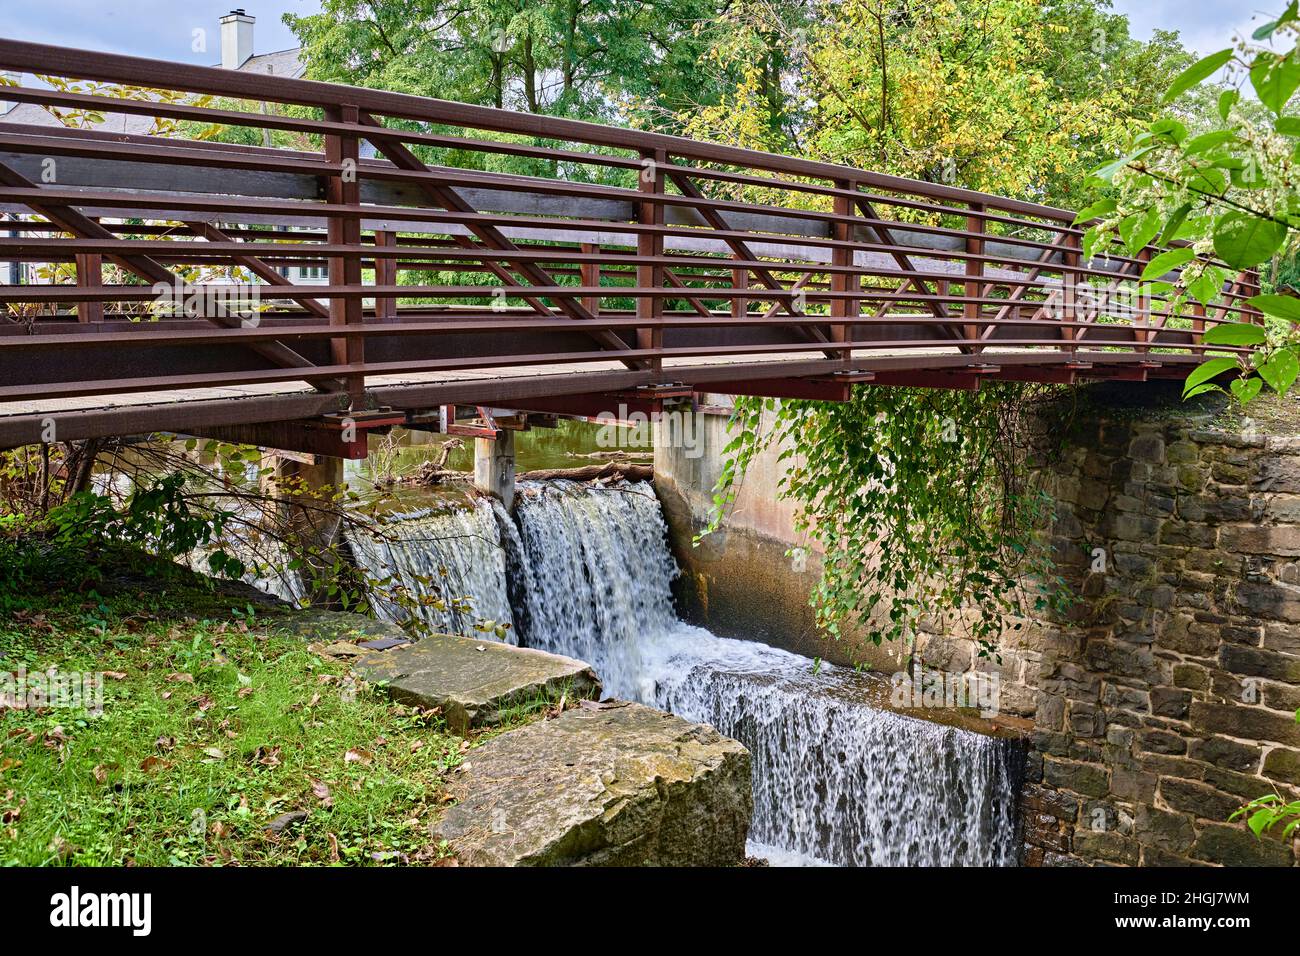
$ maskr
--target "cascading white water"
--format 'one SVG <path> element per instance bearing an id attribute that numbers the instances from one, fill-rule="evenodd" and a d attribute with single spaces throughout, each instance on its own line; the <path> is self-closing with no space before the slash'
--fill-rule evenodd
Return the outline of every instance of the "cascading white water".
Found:
<path id="1" fill-rule="evenodd" d="M 745 743 L 752 753 L 755 805 L 750 851 L 770 858 L 849 865 L 1014 865 L 1017 855 L 1015 803 L 1022 753 L 1008 741 L 879 709 L 883 678 L 827 665 L 757 643 L 724 639 L 676 619 L 669 585 L 678 571 L 667 546 L 667 531 L 659 505 L 648 483 L 598 489 L 559 482 L 523 490 L 516 508 L 530 579 L 528 644 L 592 662 L 610 695 L 633 698 L 712 725 Z"/>
<path id="2" fill-rule="evenodd" d="M 499 503 L 481 498 L 472 508 L 419 512 L 385 524 L 380 538 L 348 530 L 347 538 L 357 564 L 378 582 L 389 578 L 413 595 L 433 598 L 437 603 L 421 602 L 414 611 L 432 628 L 445 633 L 477 634 L 479 622 L 514 623 L 506 583 L 506 565 L 497 513 L 505 514 Z M 379 618 L 399 623 L 407 618 L 408 610 L 384 596 L 383 588 L 372 590 L 372 603 Z M 515 641 L 513 628 L 507 634 L 507 640 Z"/>
<path id="3" fill-rule="evenodd" d="M 350 540 L 357 559 L 376 577 L 392 576 L 419 594 L 432 579 L 443 596 L 465 596 L 472 610 L 421 611 L 439 629 L 467 632 L 481 616 L 513 621 L 522 643 L 591 662 L 611 696 L 635 699 L 714 726 L 746 744 L 753 756 L 754 815 L 749 852 L 774 861 L 850 865 L 1013 865 L 1017 855 L 1015 804 L 1022 751 L 1008 741 L 883 710 L 882 677 L 824 665 L 759 643 L 724 639 L 677 619 L 670 584 L 679 571 L 667 546 L 667 530 L 658 501 L 648 482 L 597 488 L 560 481 L 520 484 L 514 521 L 497 502 L 482 501 L 466 511 L 420 515 L 389 527 L 390 543 L 354 535 Z M 406 612 L 379 601 L 381 613 L 398 620 Z"/>
<path id="4" fill-rule="evenodd" d="M 677 622 L 669 585 L 679 571 L 666 546 L 666 531 L 658 501 L 646 483 L 623 484 L 600 489 L 560 481 L 524 484 L 516 495 L 516 512 L 523 548 L 522 562 L 531 580 L 526 596 L 529 620 L 527 643 L 595 664 L 607 691 L 626 697 L 645 673 L 639 657 L 646 638 L 671 629 Z"/>
<path id="5" fill-rule="evenodd" d="M 745 743 L 752 753 L 755 802 L 751 839 L 756 843 L 839 865 L 1015 865 L 1017 853 L 1014 799 L 1020 776 L 1019 752 L 1005 740 L 896 713 L 876 706 L 886 695 L 887 679 L 823 664 L 815 670 L 811 660 L 759 644 L 718 638 L 697 628 L 683 625 L 649 643 L 653 651 L 642 655 L 654 680 L 654 704 L 693 720 L 708 723 Z"/>

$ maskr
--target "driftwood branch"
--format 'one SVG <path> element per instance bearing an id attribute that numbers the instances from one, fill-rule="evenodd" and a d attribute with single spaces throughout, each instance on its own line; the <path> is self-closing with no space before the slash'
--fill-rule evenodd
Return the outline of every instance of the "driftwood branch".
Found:
<path id="1" fill-rule="evenodd" d="M 584 466 L 575 468 L 544 469 L 525 472 L 517 475 L 517 480 L 547 480 L 566 479 L 576 481 L 586 481 L 602 479 L 623 479 L 631 481 L 644 481 L 653 479 L 653 465 L 624 462 L 609 462 L 604 464 Z"/>

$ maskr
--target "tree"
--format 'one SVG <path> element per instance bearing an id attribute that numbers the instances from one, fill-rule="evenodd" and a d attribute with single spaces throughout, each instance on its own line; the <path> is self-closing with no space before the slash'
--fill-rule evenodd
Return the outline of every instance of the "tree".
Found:
<path id="1" fill-rule="evenodd" d="M 719 105 L 695 109 L 685 122 L 689 132 L 745 146 L 783 149 L 846 165 L 1060 205 L 1075 205 L 1086 172 L 1128 138 L 1134 123 L 1151 120 L 1159 93 L 1192 59 L 1167 32 L 1145 44 L 1130 38 L 1126 21 L 1092 0 L 849 0 L 809 4 L 795 24 L 770 0 L 749 0 L 729 8 L 726 21 L 735 26 L 711 59 L 742 68 L 741 80 Z M 749 460 L 774 441 L 788 464 L 780 493 L 798 504 L 798 524 L 816 538 L 825 554 L 823 578 L 811 598 L 821 627 L 834 636 L 847 624 L 861 625 L 875 641 L 908 639 L 926 622 L 943 631 L 961 631 L 994 654 L 997 635 L 1031 613 L 1060 612 L 1069 600 L 1037 533 L 1050 507 L 1030 468 L 1032 449 L 1025 446 L 1026 408 L 1044 393 L 1007 384 L 968 393 L 857 387 L 850 403 L 775 403 L 739 398 L 723 473 L 715 491 L 714 527 L 722 520 Z M 774 42 L 786 67 L 776 98 L 754 55 Z"/>
<path id="2" fill-rule="evenodd" d="M 310 77 L 458 101 L 568 117 L 610 120 L 640 99 L 673 112 L 709 96 L 692 66 L 705 49 L 720 4 L 714 0 L 419 0 L 326 0 L 319 14 L 301 17 L 286 14 L 285 20 L 301 40 Z"/>
<path id="3" fill-rule="evenodd" d="M 1293 2 L 1278 19 L 1262 25 L 1251 37 L 1196 62 L 1173 81 L 1161 102 L 1169 103 L 1224 70 L 1229 84 L 1218 93 L 1216 122 L 1196 134 L 1177 116 L 1161 116 L 1130 140 L 1123 155 L 1096 170 L 1092 182 L 1104 195 L 1080 214 L 1080 221 L 1093 221 L 1085 238 L 1085 252 L 1103 252 L 1117 244 L 1131 251 L 1155 239 L 1181 246 L 1155 259 L 1142 276 L 1149 292 L 1169 295 L 1171 312 L 1178 312 L 1195 302 L 1209 304 L 1236 274 L 1271 263 L 1275 277 L 1282 262 L 1294 258 L 1300 224 L 1300 172 L 1295 161 L 1300 144 L 1300 118 L 1285 113 L 1300 83 L 1300 16 Z M 1259 395 L 1264 386 L 1285 395 L 1300 374 L 1300 302 L 1292 289 L 1282 287 L 1247 299 L 1246 304 L 1267 317 L 1261 325 L 1245 314 L 1206 330 L 1204 342 L 1231 350 L 1211 356 L 1186 379 L 1186 397 L 1213 391 L 1226 391 L 1244 405 Z M 1242 95 L 1247 83 L 1259 101 L 1255 105 Z M 1164 280 L 1176 268 L 1176 281 Z M 1227 390 L 1218 382 L 1227 375 Z"/>
<path id="4" fill-rule="evenodd" d="M 752 147 L 785 149 L 828 161 L 935 182 L 944 182 L 1016 197 L 1073 205 L 1085 174 L 1126 139 L 1131 123 L 1150 119 L 1153 96 L 1191 59 L 1170 33 L 1158 33 L 1149 44 L 1130 38 L 1125 17 L 1107 13 L 1097 0 L 922 0 L 818 2 L 792 10 L 769 0 L 751 0 L 731 6 L 725 19 L 733 28 L 709 59 L 741 70 L 741 80 L 719 103 L 694 110 L 688 124 L 692 133 Z M 775 85 L 758 63 L 785 63 L 786 75 Z M 780 56 L 756 57 L 770 43 L 779 47 Z"/>

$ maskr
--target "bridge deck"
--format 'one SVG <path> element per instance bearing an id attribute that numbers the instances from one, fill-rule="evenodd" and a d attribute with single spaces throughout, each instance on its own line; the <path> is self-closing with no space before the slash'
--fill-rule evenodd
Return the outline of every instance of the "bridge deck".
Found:
<path id="1" fill-rule="evenodd" d="M 1077 380 L 1122 378 L 1129 381 L 1182 377 L 1199 361 L 1184 355 L 1157 354 L 1136 362 L 1128 352 L 1102 352 L 1063 356 L 1030 349 L 991 348 L 974 360 L 954 349 L 897 350 L 856 350 L 847 363 L 788 353 L 737 359 L 729 356 L 664 360 L 662 372 L 629 370 L 616 361 L 491 368 L 369 377 L 366 384 L 373 405 L 415 412 L 452 404 L 531 409 L 538 406 L 528 400 L 573 398 L 572 415 L 618 414 L 620 398 L 659 384 L 683 384 L 698 392 L 836 399 L 843 385 L 872 382 L 931 387 L 976 388 L 981 381 L 1011 380 L 1070 383 Z M 50 419 L 57 423 L 59 440 L 166 431 L 202 434 L 214 427 L 312 418 L 348 408 L 346 393 L 320 393 L 304 383 L 261 383 L 242 385 L 0 403 L 0 447 L 35 442 Z M 591 399 L 598 397 L 606 403 L 598 412 Z M 564 406 L 548 404 L 547 412 Z"/>

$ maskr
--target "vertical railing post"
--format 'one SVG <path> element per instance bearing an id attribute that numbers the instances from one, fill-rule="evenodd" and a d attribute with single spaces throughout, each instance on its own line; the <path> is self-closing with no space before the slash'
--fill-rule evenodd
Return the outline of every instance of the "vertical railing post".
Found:
<path id="1" fill-rule="evenodd" d="M 599 262 L 595 261 L 583 262 L 580 266 L 580 282 L 583 286 L 596 288 L 600 286 L 601 267 Z M 581 297 L 584 308 L 594 316 L 599 315 L 601 297 L 597 294 Z M 591 243 L 582 243 L 579 248 L 584 255 L 598 255 L 601 248 L 599 244 Z"/>
<path id="2" fill-rule="evenodd" d="M 380 286 L 397 286 L 397 259 L 376 254 L 374 258 L 375 266 L 375 285 Z M 379 321 L 391 321 L 397 318 L 397 297 L 393 295 L 375 295 L 375 315 Z M 374 234 L 374 247 L 376 251 L 383 249 L 395 249 L 397 245 L 397 234 L 392 231 L 375 229 Z"/>
<path id="3" fill-rule="evenodd" d="M 849 341 L 852 322 L 857 320 L 860 312 L 860 300 L 837 296 L 831 301 L 830 315 L 839 321 L 830 327 L 830 338 L 835 342 Z M 833 223 L 832 235 L 835 240 L 846 245 L 837 245 L 832 252 L 832 265 L 839 269 L 851 268 L 855 264 L 854 249 L 849 244 L 855 239 L 853 223 L 838 220 Z M 851 217 L 854 213 L 855 203 L 847 193 L 857 191 L 857 182 L 852 180 L 836 180 L 834 184 L 839 193 L 835 196 L 833 207 L 836 217 Z M 831 272 L 830 288 L 833 293 L 846 296 L 854 287 L 860 289 L 861 281 L 859 276 L 842 271 Z M 841 352 L 837 356 L 847 362 L 851 356 L 846 352 Z"/>
<path id="4" fill-rule="evenodd" d="M 1078 313 L 1081 249 L 1080 236 L 1072 232 L 1065 235 L 1063 242 L 1063 265 L 1060 309 L 1063 322 L 1079 322 Z M 1077 352 L 1076 342 L 1081 331 L 1077 326 L 1063 325 L 1062 330 L 1062 338 L 1070 344 L 1063 346 L 1062 351 L 1072 353 Z"/>
<path id="5" fill-rule="evenodd" d="M 749 288 L 750 280 L 750 273 L 748 268 L 731 268 L 731 282 L 734 290 L 744 290 Z M 731 300 L 730 307 L 730 313 L 733 318 L 742 318 L 747 315 L 749 302 L 746 298 L 736 297 Z M 733 253 L 733 258 L 741 258 L 738 254 Z"/>
<path id="6" fill-rule="evenodd" d="M 1137 344 L 1136 353 L 1143 354 L 1149 351 L 1148 345 L 1154 333 L 1152 326 L 1152 300 L 1140 277 L 1143 270 L 1152 257 L 1149 245 L 1138 252 L 1137 259 L 1139 266 L 1137 284 L 1137 315 L 1134 322 L 1134 339 Z"/>
<path id="7" fill-rule="evenodd" d="M 76 283 L 78 287 L 88 288 L 102 286 L 102 255 L 96 253 L 80 254 L 75 254 Z M 85 301 L 77 303 L 78 323 L 102 322 L 104 318 L 104 307 L 102 301 Z"/>
<path id="8" fill-rule="evenodd" d="M 636 318 L 659 322 L 664 316 L 665 299 L 660 294 L 666 285 L 662 266 L 637 264 L 636 283 L 640 288 L 656 290 L 654 295 L 641 294 L 636 297 Z M 646 196 L 663 195 L 665 187 L 665 168 L 669 158 L 664 150 L 642 150 L 643 165 L 639 177 L 639 191 Z M 638 257 L 643 258 L 659 258 L 663 256 L 664 243 L 662 233 L 656 231 L 638 234 Z M 638 222 L 644 225 L 662 226 L 664 222 L 664 206 L 650 198 L 638 203 Z M 661 349 L 663 344 L 662 326 L 638 328 L 636 345 L 640 349 Z M 657 371 L 662 369 L 662 358 L 657 356 L 648 364 Z"/>
<path id="9" fill-rule="evenodd" d="M 1237 284 L 1240 291 L 1238 297 L 1239 305 L 1243 309 L 1242 318 L 1238 321 L 1244 321 L 1261 326 L 1266 325 L 1263 313 L 1256 311 L 1246 312 L 1244 300 L 1260 293 L 1261 289 L 1259 281 L 1258 273 L 1251 270 L 1246 270 L 1239 274 Z"/>
<path id="10" fill-rule="evenodd" d="M 1252 280 L 1250 271 L 1243 271 L 1236 275 L 1226 293 L 1221 293 L 1221 300 L 1215 309 L 1211 321 L 1212 326 L 1228 320 L 1228 310 L 1234 299 L 1240 303 L 1245 298 L 1257 293 L 1259 286 Z M 1246 311 L 1244 305 L 1238 305 L 1242 310 L 1237 321 L 1265 325 L 1264 315 Z M 1205 326 L 1204 319 L 1200 324 L 1202 333 Z M 1204 315 L 1205 311 L 1202 307 L 1201 314 Z M 1194 320 L 1194 331 L 1197 326 Z"/>
<path id="11" fill-rule="evenodd" d="M 984 212 L 984 204 L 971 203 L 969 208 L 972 215 L 967 215 L 965 246 L 967 257 L 965 261 L 965 274 L 967 280 L 963 288 L 963 298 L 982 298 L 982 279 L 984 272 L 984 260 L 969 257 L 984 255 L 985 245 L 984 236 L 985 228 L 984 217 L 976 214 Z M 963 304 L 963 314 L 965 321 L 963 335 L 977 352 L 981 348 L 978 344 L 981 332 L 978 322 L 982 312 L 982 303 L 968 301 Z"/>
<path id="12" fill-rule="evenodd" d="M 330 134 L 325 136 L 326 162 L 343 167 L 328 177 L 326 196 L 328 203 L 361 209 L 358 178 L 359 140 L 355 134 Z M 329 284 L 333 286 L 361 284 L 361 222 L 358 216 L 331 215 L 328 219 L 328 241 L 333 245 L 345 245 L 352 251 L 329 258 Z M 330 296 L 330 325 L 341 329 L 362 324 L 362 301 L 355 297 Z M 362 336 L 353 334 L 331 339 L 332 358 L 335 364 L 361 365 L 364 361 Z M 326 110 L 326 119 L 336 123 L 359 124 L 359 112 L 356 106 L 343 105 Z M 347 389 L 355 408 L 359 406 L 364 392 L 364 373 L 354 373 L 346 375 Z"/>

